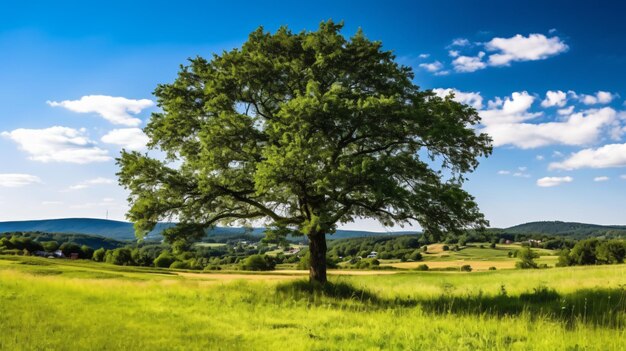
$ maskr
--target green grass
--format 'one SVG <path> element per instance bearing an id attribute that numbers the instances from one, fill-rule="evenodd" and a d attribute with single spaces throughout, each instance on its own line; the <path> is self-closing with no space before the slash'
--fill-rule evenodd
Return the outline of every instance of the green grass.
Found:
<path id="1" fill-rule="evenodd" d="M 626 349 L 626 265 L 564 268 L 525 271 L 517 270 L 471 273 L 404 272 L 392 275 L 332 277 L 333 284 L 322 289 L 313 288 L 299 280 L 223 282 L 209 274 L 190 278 L 165 270 L 119 267 L 89 262 L 0 257 L 0 350 L 266 350 L 270 349 L 317 350 L 620 350 Z"/>

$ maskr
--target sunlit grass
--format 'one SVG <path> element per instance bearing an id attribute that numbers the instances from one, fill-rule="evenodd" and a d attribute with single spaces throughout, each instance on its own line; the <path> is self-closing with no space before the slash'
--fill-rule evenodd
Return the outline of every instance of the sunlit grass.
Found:
<path id="1" fill-rule="evenodd" d="M 80 262 L 58 261 L 40 264 L 41 260 L 12 261 L 0 260 L 0 350 L 218 350 L 222 349 L 359 350 L 395 349 L 401 350 L 621 350 L 626 346 L 624 329 L 626 266 L 580 267 L 525 271 L 517 270 L 476 273 L 404 273 L 376 276 L 344 276 L 331 278 L 338 288 L 327 291 L 306 291 L 306 284 L 289 281 L 240 280 L 220 282 L 219 275 L 197 275 L 192 278 L 166 271 Z M 584 305 L 586 297 L 586 310 L 576 309 L 573 316 L 556 316 L 550 307 L 562 299 Z M 539 285 L 554 289 L 558 297 L 547 294 L 533 294 Z M 593 320 L 600 312 L 608 312 L 613 307 L 612 318 Z M 508 313 L 500 313 L 508 306 L 513 306 Z M 582 291 L 582 300 L 573 299 Z"/>

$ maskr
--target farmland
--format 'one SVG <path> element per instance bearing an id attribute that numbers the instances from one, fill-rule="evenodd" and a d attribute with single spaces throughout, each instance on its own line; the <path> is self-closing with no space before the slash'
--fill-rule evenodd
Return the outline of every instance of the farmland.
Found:
<path id="1" fill-rule="evenodd" d="M 618 350 L 624 348 L 626 317 L 626 265 L 554 268 L 542 270 L 503 270 L 480 272 L 353 271 L 361 274 L 352 276 L 349 271 L 330 271 L 332 284 L 322 291 L 310 292 L 302 271 L 196 273 L 143 267 L 123 267 L 80 260 L 74 261 L 3 255 L 0 259 L 0 330 L 6 331 L 0 337 L 0 349 L 15 350 L 51 349 L 60 350 L 148 349 L 155 350 L 244 349 L 392 349 L 420 350 L 425 349 L 454 350 L 498 349 L 503 350 Z"/>

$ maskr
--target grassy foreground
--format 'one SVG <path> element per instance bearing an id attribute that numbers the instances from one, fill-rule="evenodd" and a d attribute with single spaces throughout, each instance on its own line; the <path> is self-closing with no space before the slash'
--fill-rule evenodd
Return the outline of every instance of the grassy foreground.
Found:
<path id="1" fill-rule="evenodd" d="M 383 349 L 416 350 L 626 350 L 626 265 L 564 268 L 528 271 L 502 271 L 471 273 L 417 272 L 382 275 L 332 277 L 334 285 L 325 291 L 310 292 L 299 276 L 274 275 L 272 281 L 265 275 L 226 279 L 228 274 L 183 274 L 162 270 L 120 267 L 86 262 L 55 261 L 35 258 L 0 257 L 0 350 L 250 350 L 254 349 L 373 350 Z"/>

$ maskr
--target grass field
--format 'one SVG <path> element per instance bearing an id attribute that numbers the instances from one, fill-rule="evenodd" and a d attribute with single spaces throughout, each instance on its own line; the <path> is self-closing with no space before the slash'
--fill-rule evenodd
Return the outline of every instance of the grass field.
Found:
<path id="1" fill-rule="evenodd" d="M 313 350 L 597 350 L 622 350 L 626 348 L 626 265 L 462 273 L 446 272 L 363 272 L 359 275 L 331 275 L 332 286 L 324 291 L 309 292 L 300 272 L 248 274 L 244 272 L 211 274 L 199 274 L 133 267 L 121 267 L 87 262 L 4 256 L 0 261 L 0 350 L 266 350 L 270 349 Z"/>

